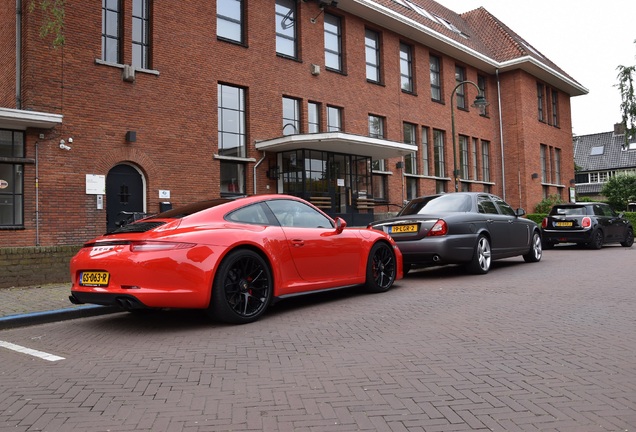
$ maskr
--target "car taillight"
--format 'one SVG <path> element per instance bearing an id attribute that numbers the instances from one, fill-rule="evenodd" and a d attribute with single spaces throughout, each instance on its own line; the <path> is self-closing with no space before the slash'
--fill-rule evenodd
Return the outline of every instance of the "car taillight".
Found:
<path id="1" fill-rule="evenodd" d="M 188 249 L 193 247 L 197 244 L 191 243 L 170 242 L 152 241 L 144 241 L 142 242 L 132 242 L 130 248 L 132 252 L 152 252 L 173 250 L 184 249 Z"/>
<path id="2" fill-rule="evenodd" d="M 433 226 L 429 231 L 426 236 L 442 236 L 447 234 L 448 230 L 448 226 L 446 222 L 442 219 L 439 219 Z"/>
<path id="3" fill-rule="evenodd" d="M 591 218 L 586 216 L 582 219 L 581 226 L 584 228 L 589 228 L 591 225 Z"/>
<path id="4" fill-rule="evenodd" d="M 541 228 L 547 228 L 548 226 L 548 218 L 543 218 L 541 226 L 543 227 Z"/>

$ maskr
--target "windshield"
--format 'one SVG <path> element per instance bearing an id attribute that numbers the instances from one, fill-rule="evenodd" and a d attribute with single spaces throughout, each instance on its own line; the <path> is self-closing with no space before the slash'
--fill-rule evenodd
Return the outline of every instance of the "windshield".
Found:
<path id="1" fill-rule="evenodd" d="M 398 216 L 421 214 L 447 212 L 469 212 L 472 208 L 470 195 L 450 194 L 427 197 L 409 202 L 405 208 L 404 207 Z"/>

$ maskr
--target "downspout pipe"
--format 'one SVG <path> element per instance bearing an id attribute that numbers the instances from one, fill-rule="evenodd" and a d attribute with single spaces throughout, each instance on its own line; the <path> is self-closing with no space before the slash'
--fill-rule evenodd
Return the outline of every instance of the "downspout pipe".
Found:
<path id="1" fill-rule="evenodd" d="M 21 83 L 22 63 L 22 0 L 16 0 L 16 70 L 16 109 L 22 109 Z"/>
<path id="2" fill-rule="evenodd" d="M 506 199 L 506 188 L 505 165 L 504 143 L 503 132 L 502 107 L 501 98 L 501 90 L 499 73 L 499 69 L 496 69 L 497 90 L 498 106 L 499 128 L 500 137 L 501 159 L 502 185 L 502 197 L 505 202 Z"/>
<path id="3" fill-rule="evenodd" d="M 259 165 L 264 161 L 266 156 L 266 152 L 264 151 L 263 150 L 263 155 L 261 159 L 254 165 L 253 172 L 253 194 L 257 196 L 257 187 L 256 172 Z"/>

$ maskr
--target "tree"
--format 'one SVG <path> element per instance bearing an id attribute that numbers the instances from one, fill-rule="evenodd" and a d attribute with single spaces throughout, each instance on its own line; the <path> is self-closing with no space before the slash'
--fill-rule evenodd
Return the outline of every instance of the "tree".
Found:
<path id="1" fill-rule="evenodd" d="M 628 174 L 621 174 L 610 178 L 604 185 L 601 192 L 607 199 L 610 205 L 617 210 L 625 210 L 628 203 L 636 201 L 636 175 Z"/>
<path id="2" fill-rule="evenodd" d="M 629 139 L 636 136 L 636 97 L 634 89 L 634 81 L 636 73 L 636 66 L 626 66 L 620 65 L 616 68 L 619 72 L 617 77 L 618 81 L 617 87 L 619 88 L 621 96 L 621 103 L 620 107 L 622 115 L 622 123 L 625 128 L 625 141 L 624 146 L 627 147 L 629 143 Z"/>
<path id="3" fill-rule="evenodd" d="M 65 41 L 64 34 L 65 0 L 30 0 L 28 7 L 28 11 L 31 13 L 38 9 L 42 11 L 45 20 L 40 28 L 40 36 L 43 38 L 47 37 L 49 34 L 53 35 L 53 47 L 63 46 Z"/>

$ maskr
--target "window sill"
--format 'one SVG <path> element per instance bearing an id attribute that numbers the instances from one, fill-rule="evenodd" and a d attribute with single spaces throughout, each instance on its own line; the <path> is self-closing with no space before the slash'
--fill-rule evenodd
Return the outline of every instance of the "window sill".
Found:
<path id="1" fill-rule="evenodd" d="M 100 59 L 95 59 L 95 64 L 107 66 L 116 68 L 121 69 L 123 70 L 125 65 L 123 64 L 115 63 L 104 61 Z M 149 74 L 159 76 L 161 73 L 157 70 L 146 69 L 134 67 L 135 72 L 137 72 Z"/>

